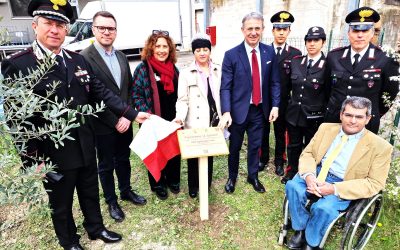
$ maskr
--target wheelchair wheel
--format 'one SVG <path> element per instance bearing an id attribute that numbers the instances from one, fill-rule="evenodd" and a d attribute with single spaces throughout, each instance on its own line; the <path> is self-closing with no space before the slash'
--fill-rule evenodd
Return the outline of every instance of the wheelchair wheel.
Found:
<path id="1" fill-rule="evenodd" d="M 343 239 L 342 240 L 342 249 L 346 249 L 350 250 L 357 249 L 363 249 L 372 235 L 380 217 L 383 205 L 383 197 L 381 193 L 380 193 L 369 199 L 364 199 L 357 205 L 362 206 L 366 205 L 362 210 L 357 216 L 355 220 L 349 222 L 350 224 L 346 231 Z"/>
<path id="2" fill-rule="evenodd" d="M 288 206 L 288 201 L 286 195 L 283 204 L 283 214 L 284 220 L 281 226 L 278 237 L 278 245 L 282 245 L 286 244 L 287 239 L 287 235 L 288 231 L 291 227 L 291 223 L 289 211 Z"/>

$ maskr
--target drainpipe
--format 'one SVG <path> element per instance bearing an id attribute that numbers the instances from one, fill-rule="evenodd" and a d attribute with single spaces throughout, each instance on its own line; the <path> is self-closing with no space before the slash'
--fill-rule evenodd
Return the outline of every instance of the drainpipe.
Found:
<path id="1" fill-rule="evenodd" d="M 206 30 L 206 27 L 208 27 L 210 23 L 210 15 L 209 17 L 210 9 L 210 0 L 204 0 L 204 14 L 203 12 L 204 23 L 203 32 L 207 31 Z"/>
<path id="2" fill-rule="evenodd" d="M 263 14 L 263 12 L 264 0 L 256 0 L 256 11 L 262 14 Z"/>

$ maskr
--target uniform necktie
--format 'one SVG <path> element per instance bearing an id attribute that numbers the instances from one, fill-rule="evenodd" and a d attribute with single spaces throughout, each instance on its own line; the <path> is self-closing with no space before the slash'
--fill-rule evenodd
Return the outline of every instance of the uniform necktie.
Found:
<path id="1" fill-rule="evenodd" d="M 352 65 L 353 69 L 353 71 L 356 67 L 357 66 L 360 55 L 361 54 L 356 53 L 354 56 L 354 61 Z"/>
<path id="2" fill-rule="evenodd" d="M 322 165 L 322 167 L 318 176 L 317 179 L 318 182 L 325 182 L 327 175 L 331 166 L 333 162 L 337 157 L 348 140 L 348 136 L 344 134 L 341 138 L 341 141 L 339 145 L 337 145 L 335 149 L 329 154 L 327 158 Z"/>
<path id="3" fill-rule="evenodd" d="M 281 49 L 283 48 L 280 47 L 278 47 L 276 48 L 277 52 L 276 50 L 276 55 L 280 55 Z"/>
<path id="4" fill-rule="evenodd" d="M 63 58 L 60 55 L 56 55 L 56 60 L 61 73 L 64 74 L 66 74 L 66 69 Z"/>
<path id="5" fill-rule="evenodd" d="M 253 85 L 252 96 L 252 100 L 253 104 L 257 106 L 260 102 L 261 100 L 260 81 L 260 76 L 258 62 L 255 49 L 253 49 L 252 52 L 252 81 Z"/>
<path id="6" fill-rule="evenodd" d="M 310 69 L 312 65 L 313 59 L 309 59 L 307 67 L 307 73 L 306 71 L 307 76 L 309 73 L 309 69 Z"/>

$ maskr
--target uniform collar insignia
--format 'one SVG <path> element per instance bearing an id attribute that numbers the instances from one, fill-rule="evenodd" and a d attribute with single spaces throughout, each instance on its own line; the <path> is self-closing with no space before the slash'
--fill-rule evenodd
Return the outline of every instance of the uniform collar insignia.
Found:
<path id="1" fill-rule="evenodd" d="M 34 41 L 32 45 L 32 48 L 33 52 L 38 60 L 42 60 L 46 57 L 45 56 L 42 50 L 38 44 L 37 41 Z"/>
<path id="2" fill-rule="evenodd" d="M 301 60 L 301 64 L 304 64 L 306 57 L 303 57 L 302 62 Z"/>
<path id="3" fill-rule="evenodd" d="M 318 63 L 318 68 L 322 68 L 325 62 L 325 60 L 321 59 L 319 65 Z"/>
<path id="4" fill-rule="evenodd" d="M 369 51 L 368 55 L 368 59 L 375 59 L 374 55 L 375 51 L 375 49 L 374 48 L 370 48 Z"/>
<path id="5" fill-rule="evenodd" d="M 342 58 L 346 58 L 347 54 L 349 50 L 347 47 L 344 51 L 344 52 L 342 56 Z"/>
<path id="6" fill-rule="evenodd" d="M 64 53 L 65 56 L 66 54 L 67 58 L 72 59 L 72 58 L 68 52 L 66 50 L 62 49 Z"/>

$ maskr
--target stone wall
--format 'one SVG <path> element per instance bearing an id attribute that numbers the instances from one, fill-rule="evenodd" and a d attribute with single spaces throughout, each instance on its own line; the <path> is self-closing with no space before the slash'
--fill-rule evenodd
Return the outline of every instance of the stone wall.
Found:
<path id="1" fill-rule="evenodd" d="M 324 28 L 328 38 L 331 32 L 335 42 L 330 48 L 346 45 L 348 26 L 344 21 L 347 14 L 356 7 L 355 1 L 349 0 L 343 0 L 339 1 L 331 0 L 307 0 L 299 1 L 281 0 L 279 1 L 261 1 L 263 4 L 262 12 L 265 20 L 265 29 L 263 37 L 264 41 L 270 42 L 272 38 L 271 30 L 272 26 L 269 20 L 272 15 L 281 10 L 286 10 L 293 14 L 295 21 L 291 28 L 291 32 L 289 39 L 296 40 L 296 44 L 292 44 L 304 52 L 304 44 L 302 40 L 308 29 L 313 26 L 320 26 Z M 225 51 L 237 45 L 244 39 L 240 29 L 241 25 L 241 20 L 245 14 L 256 10 L 256 0 L 225 0 L 219 1 L 217 6 L 211 6 L 210 15 L 210 25 L 217 27 L 217 44 L 212 52 L 214 61 L 221 62 Z M 384 34 L 383 45 L 394 47 L 395 42 L 400 34 L 400 6 L 385 4 L 386 0 L 360 0 L 360 6 L 370 6 L 375 9 L 382 15 Z M 324 49 L 327 50 L 328 43 Z"/>

